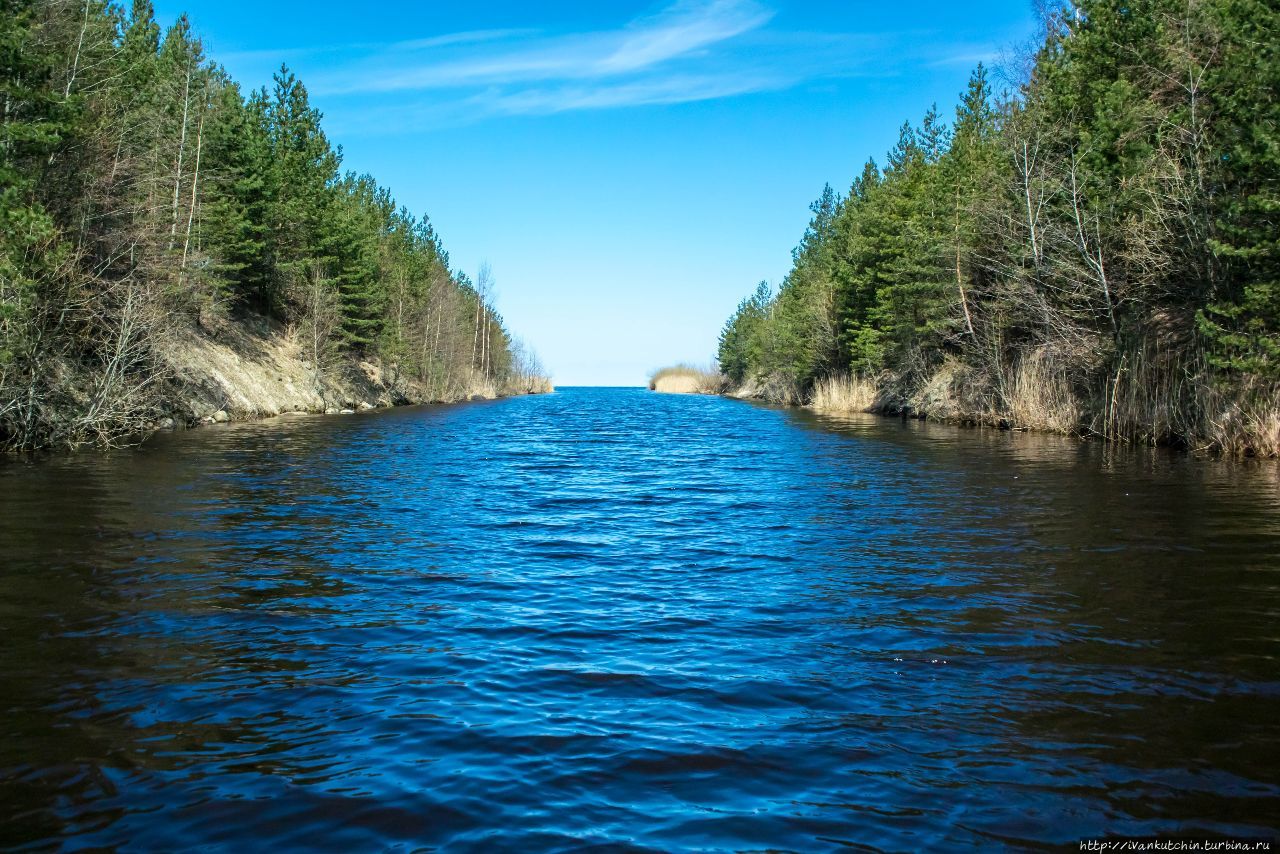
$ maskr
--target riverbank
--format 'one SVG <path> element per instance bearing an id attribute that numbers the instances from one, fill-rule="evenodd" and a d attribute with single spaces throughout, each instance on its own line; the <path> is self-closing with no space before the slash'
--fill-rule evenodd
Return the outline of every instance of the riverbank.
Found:
<path id="1" fill-rule="evenodd" d="M 307 359 L 302 342 L 284 326 L 260 317 L 220 327 L 214 335 L 206 332 L 162 348 L 161 359 L 169 373 L 156 407 L 158 416 L 149 426 L 151 431 L 196 427 L 209 424 L 263 419 L 288 414 L 344 414 L 407 405 L 456 402 L 552 392 L 555 388 L 548 377 L 515 375 L 502 378 L 486 377 L 471 369 L 424 379 L 404 374 L 397 366 L 376 358 L 339 357 L 319 366 Z"/>
<path id="2" fill-rule="evenodd" d="M 1273 387 L 1254 386 L 1223 388 L 1204 377 L 1186 377 L 1178 388 L 1169 388 L 1155 376 L 1127 387 L 1143 389 L 1141 394 L 1114 395 L 1100 403 L 1082 399 L 1066 380 L 1042 360 L 1026 360 L 1013 375 L 995 383 L 977 375 L 961 362 L 948 362 L 924 382 L 913 384 L 888 373 L 874 379 L 847 375 L 826 378 L 806 392 L 781 380 L 748 381 L 724 392 L 727 396 L 776 404 L 799 406 L 826 413 L 867 413 L 956 424 L 1069 435 L 1118 443 L 1176 447 L 1240 457 L 1280 458 L 1280 393 Z"/>
<path id="3" fill-rule="evenodd" d="M 11 61 L 0 72 L 0 88 L 21 94 L 5 108 L 5 139 L 21 142 L 0 146 L 0 389 L 0 454 L 132 445 L 154 430 L 299 412 L 339 412 L 410 403 L 490 397 L 547 389 L 536 355 L 506 328 L 494 302 L 495 282 L 487 265 L 470 275 L 450 265 L 447 249 L 426 215 L 409 211 L 370 176 L 347 173 L 302 82 L 285 68 L 249 98 L 208 55 L 185 18 L 164 31 L 145 2 L 126 15 L 111 4 L 38 3 L 3 25 Z"/>
<path id="4" fill-rule="evenodd" d="M 474 369 L 438 370 L 426 376 L 411 374 L 381 359 L 329 353 L 318 362 L 310 357 L 298 330 L 260 314 L 184 326 L 179 333 L 157 334 L 148 343 L 147 358 L 114 385 L 107 386 L 101 371 L 68 358 L 48 363 L 49 382 L 59 389 L 40 402 L 40 417 L 48 436 L 34 447 L 46 450 L 72 450 L 87 445 L 106 447 L 135 445 L 156 433 L 215 424 L 258 420 L 293 414 L 345 414 L 414 404 L 447 403 L 553 392 L 550 378 L 509 370 L 502 376 L 486 376 Z"/>
<path id="5" fill-rule="evenodd" d="M 854 409 L 1082 435 L 1132 445 L 1168 445 L 1240 456 L 1280 457 L 1280 256 L 1275 239 L 1280 137 L 1274 117 L 1275 60 L 1259 58 L 1256 34 L 1280 26 L 1276 4 L 1208 4 L 1179 15 L 1158 4 L 1122 7 L 1088 3 L 1045 14 L 1042 45 L 1031 52 L 1016 98 L 1004 98 L 985 66 L 975 68 L 951 118 L 934 108 L 902 128 L 886 158 L 846 165 L 847 191 L 824 186 L 777 289 L 762 281 L 741 300 L 720 332 L 717 362 L 736 385 L 757 379 L 777 402 L 805 402 L 824 378 L 840 374 L 866 378 L 872 389 L 834 389 L 857 398 Z M 1170 86 L 1195 65 L 1196 87 Z"/>

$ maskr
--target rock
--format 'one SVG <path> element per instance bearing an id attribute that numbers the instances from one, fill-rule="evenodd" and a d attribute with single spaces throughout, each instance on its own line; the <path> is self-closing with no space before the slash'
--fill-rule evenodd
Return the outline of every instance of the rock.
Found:
<path id="1" fill-rule="evenodd" d="M 348 415 L 355 414 L 354 410 L 350 409 L 342 409 L 339 414 Z"/>
<path id="2" fill-rule="evenodd" d="M 359 403 L 358 409 L 361 411 L 367 411 L 373 409 L 373 405 L 367 402 L 363 401 Z"/>
<path id="3" fill-rule="evenodd" d="M 339 414 L 339 410 L 335 408 L 328 408 L 324 410 L 324 414 L 329 415 L 335 415 Z"/>
<path id="4" fill-rule="evenodd" d="M 164 417 L 156 425 L 156 429 L 161 430 L 174 430 L 176 427 L 176 423 L 174 419 L 169 417 Z"/>
<path id="5" fill-rule="evenodd" d="M 230 419 L 229 414 L 224 410 L 217 410 L 212 417 L 214 422 L 219 423 L 227 423 Z"/>

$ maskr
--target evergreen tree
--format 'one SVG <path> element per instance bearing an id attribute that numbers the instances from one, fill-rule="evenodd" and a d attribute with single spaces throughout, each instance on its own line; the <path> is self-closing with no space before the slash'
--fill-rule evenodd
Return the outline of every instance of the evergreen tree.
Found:
<path id="1" fill-rule="evenodd" d="M 337 189 L 333 228 L 339 298 L 342 317 L 342 331 L 345 347 L 364 352 L 372 348 L 383 328 L 383 317 L 385 276 L 394 276 L 390 259 L 383 254 L 384 243 L 389 237 L 394 206 L 385 190 L 380 190 L 369 176 L 348 176 Z"/>
<path id="2" fill-rule="evenodd" d="M 44 284 L 54 272 L 61 254 L 56 248 L 57 231 L 53 218 L 40 201 L 36 191 L 41 162 L 50 156 L 68 130 L 69 118 L 63 101 L 51 87 L 52 59 L 32 38 L 37 4 L 31 0 L 6 0 L 0 4 L 0 385 L 11 379 L 19 361 L 29 356 L 39 330 L 33 329 Z M 0 407 L 0 420 L 7 415 Z"/>
<path id="3" fill-rule="evenodd" d="M 1199 314 L 1200 328 L 1209 340 L 1212 362 L 1222 369 L 1280 378 L 1280 94 L 1280 47 L 1276 46 L 1280 25 L 1280 8 L 1262 0 L 1219 0 L 1211 4 L 1210 30 L 1220 39 L 1221 62 L 1211 69 L 1207 87 L 1215 116 L 1211 142 L 1214 166 L 1212 174 L 1214 235 L 1211 245 L 1226 270 L 1213 301 Z"/>
<path id="4" fill-rule="evenodd" d="M 265 300 L 271 311 L 283 314 L 290 300 L 290 291 L 313 279 L 311 271 L 317 267 L 328 272 L 334 264 L 334 243 L 330 232 L 335 208 L 335 188 L 341 156 L 330 145 L 321 127 L 321 113 L 311 106 L 305 87 L 285 66 L 274 76 L 274 87 L 270 97 L 262 95 L 270 142 L 268 230 L 268 260 L 274 273 Z"/>
<path id="5" fill-rule="evenodd" d="M 246 103 L 235 85 L 228 81 L 217 87 L 206 133 L 210 166 L 206 190 L 204 232 L 212 259 L 211 270 L 223 291 L 234 300 L 266 310 L 270 305 L 271 272 L 266 258 L 268 218 L 270 213 L 271 147 L 262 101 L 256 100 Z"/>

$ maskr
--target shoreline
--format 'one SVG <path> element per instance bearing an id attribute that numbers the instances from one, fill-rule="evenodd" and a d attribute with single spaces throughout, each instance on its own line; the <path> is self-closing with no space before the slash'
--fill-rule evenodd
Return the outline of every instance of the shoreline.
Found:
<path id="1" fill-rule="evenodd" d="M 750 382 L 720 390 L 701 390 L 694 393 L 799 409 L 826 415 L 871 415 L 879 418 L 924 421 L 965 428 L 1061 436 L 1091 442 L 1130 447 L 1163 448 L 1187 454 L 1233 459 L 1276 459 L 1280 456 L 1265 445 L 1260 449 L 1251 444 L 1247 433 L 1229 435 L 1222 438 L 1172 435 L 1140 441 L 1093 431 L 1080 424 L 1051 424 L 1021 423 L 1009 413 L 982 411 L 968 406 L 933 383 L 905 398 L 872 383 L 842 378 L 819 385 L 805 397 L 794 389 Z"/>
<path id="2" fill-rule="evenodd" d="M 289 331 L 261 317 L 226 325 L 214 335 L 202 334 L 165 349 L 164 358 L 172 373 L 159 408 L 166 409 L 133 444 L 140 444 L 154 434 L 226 423 L 245 423 L 285 417 L 350 415 L 407 406 L 451 404 L 554 392 L 554 386 L 547 377 L 508 377 L 500 381 L 471 370 L 456 377 L 446 374 L 429 381 L 400 374 L 397 368 L 373 357 L 339 356 L 318 367 L 305 358 Z"/>
<path id="3" fill-rule="evenodd" d="M 440 371 L 428 378 L 407 375 L 376 357 L 341 354 L 325 358 L 319 366 L 307 358 L 296 334 L 286 326 L 258 314 L 218 323 L 213 329 L 199 324 L 153 342 L 156 363 L 145 408 L 131 414 L 116 432 L 73 444 L 55 441 L 27 449 L 10 449 L 0 457 L 11 459 L 70 454 L 89 449 L 100 450 L 140 446 L 157 434 L 172 433 L 221 424 L 244 423 L 287 417 L 350 415 L 407 406 L 460 403 L 554 392 L 550 378 L 515 374 L 504 377 L 485 376 L 476 370 Z M 67 423 L 82 417 L 83 402 L 71 399 L 56 410 L 56 420 Z M 63 376 L 86 378 L 83 367 L 69 362 L 52 368 Z"/>

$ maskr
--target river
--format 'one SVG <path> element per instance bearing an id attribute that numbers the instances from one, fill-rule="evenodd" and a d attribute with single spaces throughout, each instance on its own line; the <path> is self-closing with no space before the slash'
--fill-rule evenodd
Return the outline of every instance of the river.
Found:
<path id="1" fill-rule="evenodd" d="M 640 389 L 571 389 L 544 397 L 227 426 L 159 437 L 137 449 L 0 466 L 0 846 L 43 848 L 530 851 L 577 850 L 937 850 L 1074 845 L 1081 837 L 1179 832 L 1272 836 L 1280 825 L 1280 481 L 1276 467 L 1052 438 L 865 417 L 835 418 L 717 398 L 656 395 Z"/>

